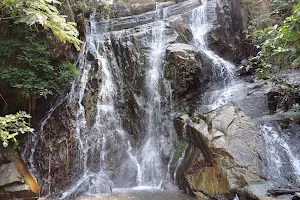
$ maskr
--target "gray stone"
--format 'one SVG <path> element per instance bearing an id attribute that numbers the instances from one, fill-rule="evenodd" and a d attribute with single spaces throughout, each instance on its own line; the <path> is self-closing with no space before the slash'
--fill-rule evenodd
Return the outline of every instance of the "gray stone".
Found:
<path id="1" fill-rule="evenodd" d="M 268 196 L 268 190 L 277 188 L 281 185 L 275 181 L 258 181 L 260 182 L 251 183 L 248 185 L 242 188 L 237 190 L 237 192 L 239 195 L 239 196 L 244 198 L 247 199 L 251 198 L 256 199 L 260 199 Z"/>
<path id="2" fill-rule="evenodd" d="M 16 185 L 11 185 L 4 188 L 4 191 L 7 192 L 17 192 L 26 191 L 30 191 L 30 189 L 27 184 L 20 184 Z"/>
<path id="3" fill-rule="evenodd" d="M 201 64 L 203 61 L 203 54 L 194 47 L 190 45 L 182 43 L 174 43 L 169 46 L 166 51 L 166 58 L 165 77 L 171 81 L 171 86 L 173 90 L 173 95 L 176 100 L 181 100 L 186 97 L 187 94 L 191 95 L 194 93 L 199 93 L 205 85 L 209 82 L 211 75 L 211 68 L 207 69 L 211 66 Z"/>
<path id="4" fill-rule="evenodd" d="M 186 120 L 186 116 L 181 118 L 183 124 L 187 122 L 186 135 L 190 142 L 189 153 L 186 154 L 181 167 L 185 174 L 181 174 L 180 180 L 186 180 L 195 193 L 203 192 L 211 198 L 221 198 L 219 195 L 231 193 L 235 194 L 235 189 L 246 186 L 249 183 L 261 180 L 260 175 L 262 174 L 259 154 L 255 151 L 259 134 L 259 130 L 255 122 L 247 116 L 238 108 L 232 105 L 225 105 L 211 112 L 204 116 L 194 114 L 192 118 Z M 185 162 L 190 164 L 183 164 Z M 192 155 L 197 155 L 196 157 Z"/>
<path id="5" fill-rule="evenodd" d="M 16 167 L 12 161 L 11 163 L 9 163 L 1 165 L 0 170 L 0 178 L 1 176 L 0 182 L 0 186 L 3 186 L 14 183 L 23 183 L 24 181 L 22 175 L 21 175 Z"/>

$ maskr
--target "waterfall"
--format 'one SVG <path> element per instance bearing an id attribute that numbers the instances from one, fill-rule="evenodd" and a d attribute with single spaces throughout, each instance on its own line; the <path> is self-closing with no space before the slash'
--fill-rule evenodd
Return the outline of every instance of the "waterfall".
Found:
<path id="1" fill-rule="evenodd" d="M 224 83 L 227 83 L 232 81 L 234 77 L 234 65 L 215 54 L 214 52 L 210 50 L 207 44 L 206 37 L 207 33 L 213 28 L 213 24 L 209 21 L 207 12 L 209 8 L 209 6 L 215 7 L 217 5 L 211 5 L 209 4 L 214 4 L 213 2 L 209 2 L 206 0 L 202 0 L 203 4 L 197 8 L 192 11 L 191 21 L 190 28 L 191 28 L 194 39 L 194 44 L 197 48 L 205 53 L 211 60 L 213 64 L 214 68 L 213 72 L 214 72 L 216 77 Z"/>
<path id="2" fill-rule="evenodd" d="M 165 23 L 161 21 L 154 22 L 152 29 L 144 31 L 149 37 L 149 50 L 147 54 L 147 61 L 145 64 L 145 79 L 143 85 L 138 86 L 145 91 L 141 95 L 134 94 L 136 100 L 140 107 L 142 119 L 139 123 L 141 133 L 145 137 L 136 139 L 124 129 L 124 119 L 120 108 L 125 102 L 124 66 L 120 59 L 116 53 L 116 41 L 121 41 L 131 31 L 116 31 L 108 34 L 104 33 L 100 33 L 100 29 L 97 25 L 95 18 L 91 15 L 90 22 L 90 30 L 88 33 L 86 45 L 86 54 L 79 63 L 79 67 L 81 70 L 81 75 L 76 83 L 72 88 L 72 99 L 77 101 L 78 106 L 76 120 L 76 137 L 80 146 L 80 160 L 83 164 L 83 174 L 68 190 L 63 193 L 62 198 L 70 197 L 75 194 L 84 193 L 90 195 L 96 195 L 102 193 L 109 193 L 119 188 L 148 187 L 160 188 L 167 178 L 168 164 L 164 159 L 164 155 L 170 153 L 174 147 L 172 141 L 174 136 L 173 124 L 169 115 L 166 111 L 168 103 L 162 92 L 163 89 L 167 84 L 163 77 L 163 62 L 167 41 L 164 35 L 165 27 Z M 87 127 L 86 110 L 83 101 L 87 91 L 88 80 L 92 70 L 92 62 L 87 59 L 87 54 L 92 54 L 95 59 L 102 70 L 102 76 L 100 91 L 97 97 L 95 122 L 91 127 Z M 157 16 L 159 17 L 160 10 L 157 10 Z"/>
<path id="3" fill-rule="evenodd" d="M 213 75 L 215 83 L 210 92 L 207 92 L 202 99 L 201 105 L 200 107 L 206 112 L 217 108 L 229 102 L 230 97 L 234 92 L 234 88 L 228 86 L 228 84 L 236 88 L 236 83 L 234 79 L 234 65 L 215 54 L 212 50 L 209 49 L 207 42 L 207 34 L 213 29 L 213 24 L 208 16 L 208 9 L 215 9 L 216 3 L 211 1 L 203 0 L 202 5 L 192 11 L 191 17 L 190 28 L 192 32 L 194 45 L 208 57 L 213 65 Z"/>
<path id="4" fill-rule="evenodd" d="M 169 26 L 167 20 L 171 21 L 180 13 L 179 4 L 165 8 L 156 3 L 156 11 L 136 19 L 146 20 L 140 23 L 132 20 L 124 22 L 127 17 L 120 19 L 120 25 L 114 21 L 106 22 L 98 22 L 94 15 L 90 16 L 86 41 L 77 63 L 80 75 L 73 84 L 69 93 L 56 104 L 51 109 L 41 123 L 40 133 L 43 134 L 43 128 L 54 111 L 67 99 L 76 111 L 73 117 L 76 118 L 74 135 L 78 144 L 77 160 L 72 165 L 78 165 L 80 169 L 76 177 L 71 177 L 68 190 L 63 192 L 61 198 L 71 198 L 82 194 L 91 196 L 119 191 L 128 191 L 128 189 L 163 188 L 171 182 L 170 171 L 174 172 L 173 177 L 175 181 L 183 172 L 181 167 L 189 150 L 185 141 L 180 145 L 184 146 L 177 157 L 174 166 L 170 167 L 178 140 L 173 125 L 174 113 L 182 112 L 173 108 L 171 84 L 164 76 L 164 62 L 166 50 L 169 44 L 183 42 L 176 39 L 168 38 L 178 34 Z M 203 0 L 200 6 L 198 1 L 193 2 L 194 7 L 197 3 L 197 8 L 190 10 L 192 6 L 185 10 L 185 16 L 189 16 L 189 27 L 193 36 L 191 43 L 213 66 L 212 86 L 203 95 L 199 106 L 201 112 L 208 112 L 228 103 L 234 98 L 246 95 L 245 83 L 235 80 L 234 65 L 220 57 L 209 48 L 207 36 L 214 27 L 214 22 L 210 14 L 215 11 L 216 1 Z M 267 150 L 267 157 L 270 179 L 277 178 L 290 171 L 289 177 L 295 178 L 300 176 L 300 162 L 297 154 L 293 153 L 293 149 L 283 134 L 272 126 L 263 125 L 261 128 Z M 95 100 L 90 107 L 94 108 L 93 121 L 89 120 L 90 114 L 85 101 L 91 89 L 91 76 L 98 77 L 97 87 L 93 93 Z M 34 161 L 35 145 L 30 158 L 32 169 L 36 172 Z M 50 166 L 53 161 L 49 159 L 49 172 L 53 171 Z M 33 144 L 37 140 L 39 136 L 33 136 Z M 106 30 L 104 25 L 109 25 L 111 29 Z M 128 26 L 132 22 L 137 23 L 133 26 Z M 51 176 L 47 181 L 51 182 Z M 186 0 L 183 4 L 188 4 Z M 285 163 L 289 163 L 288 168 Z M 49 187 L 49 192 L 53 189 Z M 175 13 L 173 17 L 171 13 Z"/>
<path id="5" fill-rule="evenodd" d="M 160 146 L 159 141 L 160 135 L 159 128 L 162 121 L 161 104 L 161 97 L 159 93 L 159 82 L 162 77 L 162 62 L 164 50 L 164 42 L 163 44 L 164 36 L 164 29 L 163 25 L 153 30 L 150 46 L 149 63 L 149 70 L 146 76 L 146 83 L 148 94 L 145 100 L 146 107 L 147 127 L 145 128 L 146 136 L 145 143 L 140 152 L 140 156 L 142 171 L 143 175 L 141 185 L 145 185 L 160 186 L 164 179 L 165 173 L 160 154 Z"/>
<path id="6" fill-rule="evenodd" d="M 279 128 L 272 124 L 268 125 L 269 124 L 261 125 L 261 129 L 264 142 L 266 146 L 266 152 L 267 166 L 266 168 L 268 179 L 275 179 L 285 177 L 292 182 L 297 182 L 300 175 L 300 158 L 296 150 L 297 149 L 293 149 L 293 145 L 290 144 L 291 142 L 288 134 L 280 131 Z"/>

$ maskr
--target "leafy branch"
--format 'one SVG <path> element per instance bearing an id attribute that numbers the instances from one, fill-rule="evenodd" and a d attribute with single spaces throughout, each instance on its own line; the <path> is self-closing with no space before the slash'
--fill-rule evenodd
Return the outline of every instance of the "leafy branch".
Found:
<path id="1" fill-rule="evenodd" d="M 24 23 L 30 26 L 36 25 L 40 25 L 47 30 L 51 30 L 57 39 L 64 43 L 67 42 L 72 43 L 77 50 L 80 50 L 79 44 L 82 42 L 78 39 L 79 33 L 76 28 L 76 23 L 66 21 L 66 16 L 60 15 L 55 5 L 60 5 L 61 3 L 56 0 L 3 0 L 0 4 L 1 12 L 5 15 L 0 19 L 13 19 L 15 24 Z"/>
<path id="2" fill-rule="evenodd" d="M 26 120 L 31 118 L 31 116 L 25 112 L 21 111 L 15 114 L 6 115 L 5 117 L 0 117 L 0 140 L 1 140 L 4 147 L 8 147 L 10 140 L 14 145 L 18 145 L 18 142 L 15 137 L 19 135 L 19 134 L 23 134 L 28 132 L 33 133 L 34 129 L 30 128 L 29 124 Z"/>

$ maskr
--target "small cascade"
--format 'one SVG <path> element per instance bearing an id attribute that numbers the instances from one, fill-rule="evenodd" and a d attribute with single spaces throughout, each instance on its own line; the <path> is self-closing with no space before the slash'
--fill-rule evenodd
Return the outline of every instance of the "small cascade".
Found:
<path id="1" fill-rule="evenodd" d="M 234 65 L 215 54 L 214 52 L 210 50 L 207 44 L 206 37 L 207 33 L 213 28 L 213 24 L 208 20 L 208 15 L 207 11 L 213 2 L 209 2 L 206 0 L 202 0 L 203 4 L 197 8 L 192 11 L 191 21 L 190 28 L 191 28 L 194 39 L 195 44 L 198 49 L 202 51 L 210 58 L 212 62 L 214 67 L 213 71 L 216 78 L 223 83 L 227 83 L 231 82 L 234 78 Z M 214 7 L 216 6 L 215 4 Z"/>
<path id="2" fill-rule="evenodd" d="M 215 82 L 209 92 L 206 93 L 202 99 L 201 105 L 202 103 L 201 109 L 206 112 L 217 108 L 229 102 L 228 100 L 233 93 L 235 88 L 224 86 L 228 84 L 235 85 L 234 76 L 234 65 L 215 54 L 214 52 L 209 49 L 206 39 L 206 37 L 209 32 L 213 27 L 213 25 L 210 21 L 208 17 L 208 9 L 215 9 L 215 3 L 211 1 L 203 0 L 203 4 L 197 8 L 192 11 L 191 18 L 190 26 L 194 39 L 194 45 L 208 57 L 213 65 L 213 81 Z"/>
<path id="3" fill-rule="evenodd" d="M 149 56 L 149 70 L 146 76 L 147 96 L 145 99 L 147 127 L 145 129 L 146 135 L 146 139 L 145 143 L 142 148 L 140 153 L 141 166 L 143 175 L 141 185 L 161 186 L 160 185 L 164 179 L 165 173 L 163 165 L 161 160 L 160 153 L 160 143 L 159 145 L 160 133 L 159 128 L 162 121 L 161 104 L 161 97 L 159 93 L 159 82 L 162 77 L 161 69 L 162 65 L 162 61 L 164 50 L 164 42 L 163 44 L 164 36 L 164 27 L 162 26 L 154 30 L 153 31 L 151 40 L 151 48 Z"/>
<path id="4" fill-rule="evenodd" d="M 275 179 L 285 177 L 292 182 L 296 182 L 300 175 L 300 157 L 295 149 L 291 148 L 295 145 L 291 145 L 289 135 L 286 133 L 282 133 L 276 125 L 270 125 L 266 124 L 261 126 L 262 135 L 266 146 L 266 151 L 267 167 L 266 171 L 268 172 L 268 179 Z"/>

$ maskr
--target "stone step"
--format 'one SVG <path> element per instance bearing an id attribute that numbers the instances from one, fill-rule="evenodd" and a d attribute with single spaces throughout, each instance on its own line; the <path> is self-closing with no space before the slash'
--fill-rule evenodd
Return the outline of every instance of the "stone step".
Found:
<path id="1" fill-rule="evenodd" d="M 148 12 L 143 14 L 136 15 L 111 19 L 101 22 L 100 21 L 97 25 L 105 32 L 115 31 L 133 28 L 141 25 L 150 23 L 156 21 L 161 20 L 190 11 L 195 8 L 201 5 L 199 1 L 197 0 L 189 0 L 181 3 L 175 4 L 169 2 L 163 3 L 161 4 L 162 8 L 159 12 L 153 11 Z"/>

